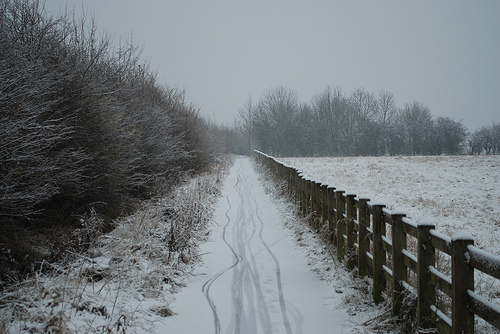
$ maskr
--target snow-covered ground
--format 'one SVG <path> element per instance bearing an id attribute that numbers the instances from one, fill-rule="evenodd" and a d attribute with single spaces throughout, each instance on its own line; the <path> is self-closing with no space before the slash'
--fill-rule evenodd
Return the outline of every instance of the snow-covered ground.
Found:
<path id="1" fill-rule="evenodd" d="M 315 235 L 305 230 L 298 232 L 285 227 L 286 223 L 293 224 L 294 216 L 285 202 L 275 202 L 274 195 L 266 193 L 248 158 L 239 158 L 225 182 L 223 194 L 215 213 L 210 241 L 202 245 L 203 265 L 197 268 L 185 287 L 177 294 L 171 306 L 176 315 L 165 319 L 157 327 L 158 333 L 357 333 L 362 332 L 361 317 L 354 315 L 346 305 L 345 297 L 354 293 L 346 274 L 342 268 L 335 268 L 325 249 L 318 242 Z M 315 272 L 334 271 L 338 281 L 322 279 L 310 269 L 318 267 Z M 373 305 L 371 311 L 363 315 L 365 320 L 377 313 Z M 297 235 L 304 247 L 297 246 Z M 318 261 L 311 267 L 307 264 L 312 261 Z"/>
<path id="2" fill-rule="evenodd" d="M 390 319 L 390 302 L 377 306 L 370 300 L 370 279 L 360 279 L 345 269 L 317 234 L 310 231 L 303 219 L 296 216 L 297 206 L 280 197 L 265 175 L 255 172 L 249 158 L 238 158 L 222 184 L 210 174 L 194 180 L 176 192 L 173 197 L 145 204 L 144 209 L 120 222 L 116 230 L 100 238 L 88 254 L 77 255 L 73 262 L 53 265 L 53 270 L 43 271 L 0 297 L 0 332 L 17 333 L 319 333 L 397 333 L 398 329 Z M 445 235 L 463 229 L 474 235 L 477 246 L 499 255 L 499 177 L 500 157 L 433 157 L 294 159 L 281 159 L 302 169 L 310 176 L 359 194 L 368 194 L 373 200 L 385 202 L 389 208 L 404 210 L 414 220 L 430 216 Z M 172 240 L 165 239 L 174 229 L 191 228 L 192 241 L 183 246 L 183 240 L 177 240 L 171 250 Z M 177 217 L 191 217 L 173 224 Z"/>
<path id="3" fill-rule="evenodd" d="M 295 216 L 296 206 L 285 199 L 278 197 L 269 182 L 260 182 L 265 176 L 255 172 L 249 158 L 238 158 L 224 182 L 224 189 L 215 175 L 202 175 L 177 190 L 171 197 L 145 203 L 143 208 L 133 215 L 122 219 L 115 230 L 98 238 L 88 254 L 76 254 L 64 263 L 46 264 L 52 270 L 41 270 L 32 277 L 0 295 L 0 332 L 11 333 L 265 333 L 371 333 L 378 316 L 388 312 L 370 302 L 368 281 L 354 279 L 333 257 L 317 235 Z M 185 235 L 176 230 L 190 228 L 192 239 L 182 247 L 172 247 L 171 235 Z M 184 240 L 176 240 L 175 246 Z"/>
<path id="4" fill-rule="evenodd" d="M 500 256 L 500 156 L 482 155 L 480 156 L 408 156 L 386 157 L 347 157 L 325 158 L 282 158 L 278 160 L 302 170 L 306 176 L 358 195 L 367 195 L 371 200 L 384 203 L 388 208 L 405 212 L 409 218 L 417 222 L 421 220 L 429 220 L 435 223 L 438 231 L 449 236 L 458 231 L 466 231 L 473 236 L 477 247 Z"/>

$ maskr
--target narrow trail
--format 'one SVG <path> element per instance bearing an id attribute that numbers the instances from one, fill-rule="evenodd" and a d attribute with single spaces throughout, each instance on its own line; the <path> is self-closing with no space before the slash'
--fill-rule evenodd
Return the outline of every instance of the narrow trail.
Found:
<path id="1" fill-rule="evenodd" d="M 210 241 L 202 246 L 203 266 L 197 269 L 192 281 L 177 296 L 172 308 L 178 315 L 165 319 L 165 329 L 157 331 L 168 333 L 272 333 L 349 333 L 348 317 L 343 310 L 336 310 L 341 302 L 336 294 L 310 272 L 307 266 L 307 258 L 295 246 L 290 231 L 284 229 L 279 213 L 260 183 L 249 158 L 238 158 L 226 180 L 223 192 L 224 197 L 220 200 L 214 216 L 214 224 Z"/>
<path id="2" fill-rule="evenodd" d="M 224 274 L 231 270 L 232 274 L 231 295 L 233 303 L 232 314 L 229 325 L 229 332 L 240 333 L 253 333 L 257 332 L 272 333 L 272 325 L 268 307 L 276 302 L 272 300 L 266 300 L 265 295 L 277 295 L 282 319 L 282 324 L 287 334 L 292 332 L 287 313 L 282 286 L 279 261 L 263 238 L 263 228 L 264 224 L 258 213 L 259 209 L 258 204 L 252 195 L 252 184 L 248 182 L 249 164 L 239 164 L 237 171 L 237 181 L 234 187 L 235 191 L 227 195 L 228 210 L 226 214 L 227 221 L 224 227 L 222 238 L 235 257 L 235 262 L 230 266 L 207 281 L 208 285 L 204 292 L 214 314 L 214 321 L 215 333 L 220 333 L 220 323 L 215 304 L 209 296 L 209 290 L 211 285 Z M 256 258 L 262 261 L 264 255 L 270 257 L 274 263 L 273 271 L 276 278 L 276 287 L 268 286 L 262 291 L 267 282 L 262 281 L 259 266 Z M 228 241 L 226 235 L 228 226 L 231 226 L 232 240 Z M 233 207 L 236 214 L 230 215 Z M 254 238 L 258 229 L 258 239 Z M 262 253 L 264 248 L 268 254 Z M 235 202 L 236 206 L 230 203 Z M 295 324 L 300 328 L 300 324 Z"/>

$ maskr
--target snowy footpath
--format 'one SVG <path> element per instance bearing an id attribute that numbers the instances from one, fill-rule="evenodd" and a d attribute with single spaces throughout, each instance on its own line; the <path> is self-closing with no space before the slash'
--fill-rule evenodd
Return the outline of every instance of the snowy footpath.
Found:
<path id="1" fill-rule="evenodd" d="M 295 245 L 291 231 L 286 229 L 275 204 L 260 183 L 249 158 L 238 158 L 226 179 L 223 194 L 216 209 L 210 241 L 201 246 L 202 264 L 197 268 L 185 287 L 176 295 L 171 307 L 176 314 L 157 324 L 157 333 L 347 333 L 356 332 L 356 326 L 341 305 L 341 298 L 333 288 L 315 276 L 308 267 L 306 256 Z"/>

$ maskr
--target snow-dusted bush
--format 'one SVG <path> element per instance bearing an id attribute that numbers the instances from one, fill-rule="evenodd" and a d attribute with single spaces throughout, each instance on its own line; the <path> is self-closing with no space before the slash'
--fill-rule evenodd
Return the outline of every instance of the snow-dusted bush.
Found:
<path id="1" fill-rule="evenodd" d="M 106 37 L 99 37 L 94 26 L 87 27 L 85 22 L 72 22 L 67 15 L 56 19 L 46 17 L 38 1 L 3 1 L 1 6 L 0 69 L 2 93 L 0 97 L 2 176 L 5 180 L 0 186 L 2 198 L 0 215 L 10 217 L 31 217 L 33 213 L 42 212 L 46 203 L 58 198 L 57 205 L 67 204 L 78 198 L 79 205 L 104 201 L 108 207 L 113 204 L 122 205 L 129 197 L 148 196 L 160 177 L 171 181 L 171 174 L 187 169 L 200 169 L 205 161 L 194 161 L 193 157 L 202 154 L 211 155 L 205 142 L 207 131 L 201 131 L 203 124 L 194 107 L 185 104 L 183 92 L 159 85 L 148 67 L 139 63 L 139 53 L 133 45 L 126 44 L 115 50 Z"/>
<path id="2" fill-rule="evenodd" d="M 155 195 L 158 191 L 165 192 L 178 182 L 182 173 L 201 170 L 218 151 L 212 143 L 210 128 L 199 116 L 196 108 L 185 101 L 184 91 L 158 84 L 155 73 L 145 64 L 140 63 L 140 50 L 130 42 L 122 42 L 116 47 L 106 35 L 100 35 L 92 21 L 75 20 L 70 12 L 57 17 L 49 17 L 44 11 L 41 0 L 7 0 L 0 3 L 0 216 L 4 238 L 0 240 L 0 246 L 7 252 L 17 242 L 30 242 L 24 238 L 17 238 L 27 222 L 31 227 L 60 226 L 80 226 L 80 218 L 92 212 L 105 219 L 103 224 L 136 207 L 140 201 Z"/>
<path id="3" fill-rule="evenodd" d="M 63 102 L 65 86 L 69 75 L 68 68 L 56 66 L 50 59 L 57 46 L 53 43 L 58 38 L 57 31 L 51 28 L 55 23 L 44 19 L 38 12 L 36 6 L 25 3 L 8 1 L 2 3 L 0 11 L 1 28 L 0 41 L 0 129 L 0 170 L 2 181 L 0 185 L 1 202 L 0 213 L 5 220 L 11 217 L 27 217 L 40 210 L 39 204 L 48 200 L 60 193 L 63 187 L 76 195 L 83 190 L 87 181 L 85 161 L 90 158 L 81 147 L 68 145 L 76 133 L 75 123 L 78 116 L 78 110 L 65 108 Z"/>

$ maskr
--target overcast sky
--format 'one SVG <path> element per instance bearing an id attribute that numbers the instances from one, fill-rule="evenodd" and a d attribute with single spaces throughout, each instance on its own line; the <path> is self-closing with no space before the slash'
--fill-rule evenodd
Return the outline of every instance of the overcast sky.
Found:
<path id="1" fill-rule="evenodd" d="M 99 30 L 109 33 L 117 45 L 120 39 L 132 36 L 135 44 L 145 46 L 144 57 L 157 72 L 159 79 L 168 85 L 185 89 L 187 100 L 200 108 L 202 114 L 217 122 L 230 124 L 250 95 L 256 101 L 269 89 L 281 85 L 297 91 L 302 102 L 307 102 L 314 95 L 323 91 L 326 86 L 339 87 L 349 96 L 357 87 L 375 93 L 384 90 L 392 92 L 399 108 L 416 100 L 429 107 L 434 116 L 448 116 L 464 123 L 472 131 L 484 125 L 500 122 L 500 0 L 464 1 L 460 0 L 440 1 L 353 1 L 217 0 L 196 1 L 186 0 L 46 0 L 46 11 L 56 14 L 66 7 L 81 12 L 82 5 L 94 15 Z"/>

